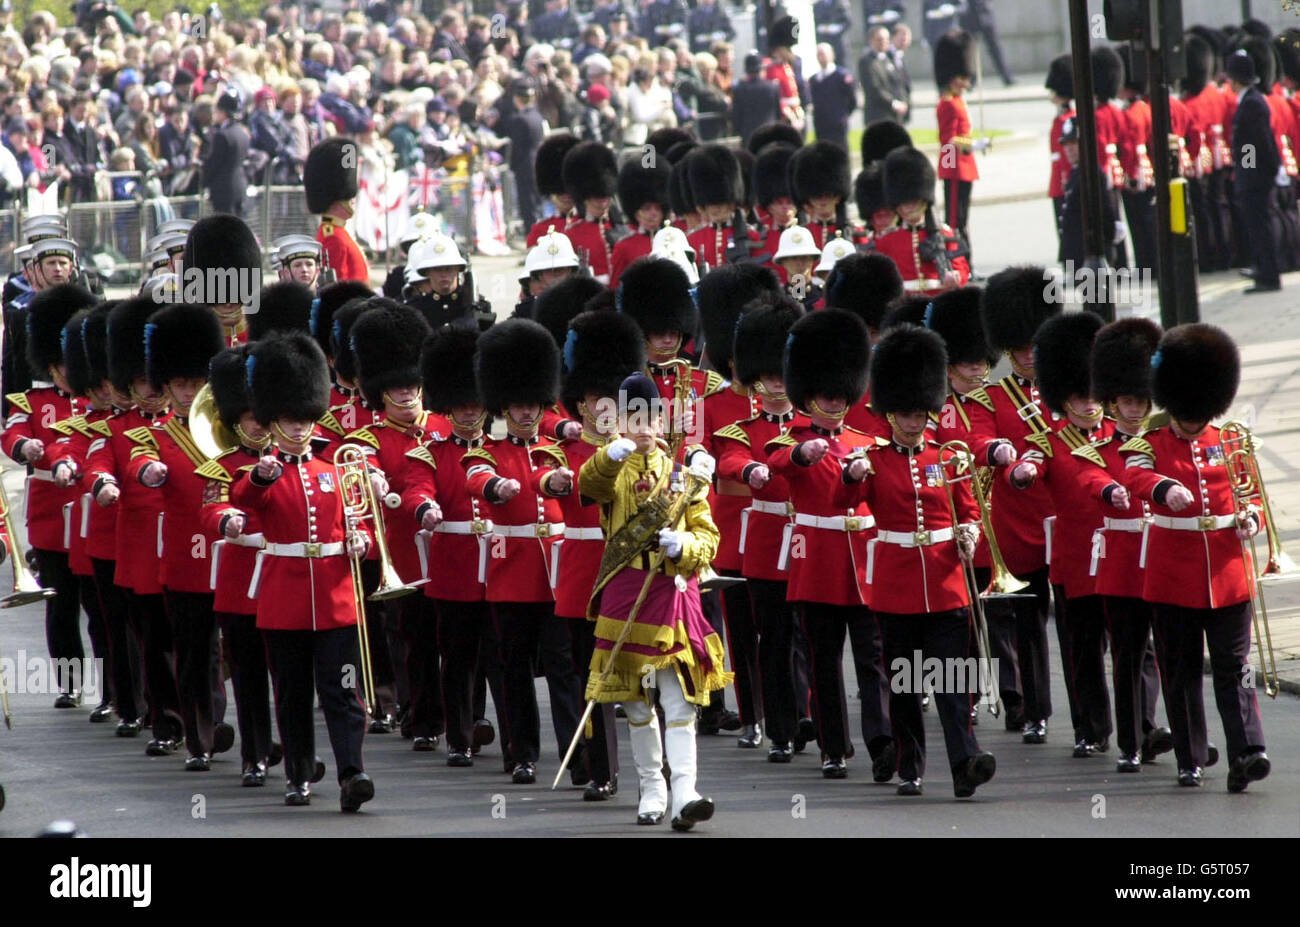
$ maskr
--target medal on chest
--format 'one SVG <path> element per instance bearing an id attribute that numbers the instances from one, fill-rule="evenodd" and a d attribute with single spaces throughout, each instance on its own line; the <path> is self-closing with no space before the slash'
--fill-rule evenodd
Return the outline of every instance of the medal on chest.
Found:
<path id="1" fill-rule="evenodd" d="M 334 474 L 328 471 L 324 471 L 317 474 L 318 485 L 321 491 L 325 493 L 331 493 L 335 492 Z"/>

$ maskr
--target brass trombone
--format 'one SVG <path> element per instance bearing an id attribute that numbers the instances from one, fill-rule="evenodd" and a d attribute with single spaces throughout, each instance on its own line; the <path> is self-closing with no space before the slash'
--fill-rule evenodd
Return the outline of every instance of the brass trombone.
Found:
<path id="1" fill-rule="evenodd" d="M 0 609 L 19 607 L 55 596 L 54 589 L 42 588 L 28 566 L 25 546 L 15 527 L 10 506 L 2 484 L 0 484 L 0 516 L 9 544 L 10 553 L 14 574 L 13 587 L 10 593 L 0 598 Z"/>
<path id="2" fill-rule="evenodd" d="M 1256 572 L 1257 554 L 1254 536 L 1241 540 L 1242 559 L 1251 584 L 1251 600 L 1255 638 L 1266 694 L 1275 699 L 1279 691 L 1278 674 L 1269 625 L 1263 585 L 1267 580 L 1295 574 L 1300 571 L 1281 546 L 1257 456 L 1258 440 L 1244 422 L 1232 420 L 1220 425 L 1220 442 L 1224 449 L 1229 477 L 1239 513 L 1248 513 L 1253 505 L 1258 507 L 1267 539 L 1268 559 L 1262 569 Z"/>
<path id="3" fill-rule="evenodd" d="M 374 716 L 376 704 L 365 601 L 384 601 L 414 592 L 425 580 L 407 584 L 402 581 L 393 564 L 387 542 L 383 515 L 370 480 L 370 470 L 365 451 L 359 444 L 349 443 L 339 447 L 335 455 L 335 469 L 340 497 L 343 505 L 345 530 L 349 533 L 356 531 L 363 521 L 371 521 L 380 572 L 380 583 L 375 593 L 365 596 L 360 557 L 349 556 L 360 649 L 362 695 L 369 713 Z"/>

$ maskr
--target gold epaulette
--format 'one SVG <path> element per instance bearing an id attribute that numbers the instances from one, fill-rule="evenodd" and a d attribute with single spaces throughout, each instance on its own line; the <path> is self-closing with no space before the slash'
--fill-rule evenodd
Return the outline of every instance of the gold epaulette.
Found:
<path id="1" fill-rule="evenodd" d="M 1026 435 L 1025 440 L 1032 444 L 1043 452 L 1046 457 L 1053 457 L 1054 455 L 1051 443 L 1051 434 L 1044 432 L 1037 432 Z"/>
<path id="2" fill-rule="evenodd" d="M 768 450 L 775 447 L 795 447 L 800 443 L 791 436 L 786 434 L 780 435 L 770 440 L 765 444 L 764 449 Z"/>
<path id="3" fill-rule="evenodd" d="M 326 429 L 340 436 L 344 435 L 344 429 L 337 419 L 332 410 L 328 410 L 320 419 L 319 418 L 317 423 Z"/>
<path id="4" fill-rule="evenodd" d="M 751 446 L 748 434 L 737 424 L 730 424 L 720 429 L 715 432 L 715 437 L 724 438 L 734 440 L 743 444 L 747 447 Z"/>
<path id="5" fill-rule="evenodd" d="M 1083 458 L 1103 468 L 1106 468 L 1106 462 L 1097 449 L 1097 445 L 1089 444 L 1085 444 L 1075 448 L 1071 452 L 1072 456 Z M 1104 441 L 1098 444 L 1104 444 Z"/>
<path id="6" fill-rule="evenodd" d="M 419 444 L 406 452 L 405 456 L 424 462 L 434 469 L 437 467 L 436 461 L 426 445 Z"/>
<path id="7" fill-rule="evenodd" d="M 257 464 L 249 464 L 238 467 L 237 472 L 242 473 L 253 471 L 256 468 Z"/>
<path id="8" fill-rule="evenodd" d="M 1144 437 L 1132 437 L 1119 447 L 1119 453 L 1139 453 L 1150 457 L 1154 460 L 1156 455 L 1152 446 Z"/>
<path id="9" fill-rule="evenodd" d="M 567 467 L 567 458 L 562 449 L 557 445 L 540 445 L 532 448 L 530 451 L 544 454 L 552 458 L 558 467 Z"/>
<path id="10" fill-rule="evenodd" d="M 986 388 L 981 386 L 974 389 L 965 394 L 966 397 L 976 402 L 991 412 L 995 411 L 994 402 L 988 394 Z"/>
<path id="11" fill-rule="evenodd" d="M 378 439 L 368 426 L 357 430 L 346 436 L 345 441 L 351 441 L 358 440 L 378 449 L 381 447 Z"/>
<path id="12" fill-rule="evenodd" d="M 224 466 L 214 459 L 209 459 L 194 469 L 195 474 L 206 479 L 219 481 L 225 483 L 232 483 L 232 478 Z"/>
<path id="13" fill-rule="evenodd" d="M 51 427 L 52 430 L 66 436 L 71 436 L 74 432 L 89 436 L 87 425 L 84 415 L 77 414 L 55 423 Z"/>
<path id="14" fill-rule="evenodd" d="M 136 444 L 142 446 L 146 447 L 156 452 L 158 449 L 158 442 L 150 427 L 146 426 L 140 426 L 129 430 L 124 433 L 126 437 Z"/>
<path id="15" fill-rule="evenodd" d="M 87 422 L 88 426 L 91 430 L 100 434 L 106 437 L 112 437 L 112 430 L 107 420 L 101 419 L 93 422 Z"/>
<path id="16" fill-rule="evenodd" d="M 706 374 L 705 389 L 702 398 L 708 397 L 718 393 L 727 387 L 728 381 L 717 371 L 710 370 L 705 372 Z"/>
<path id="17" fill-rule="evenodd" d="M 491 453 L 485 448 L 480 447 L 469 450 L 462 456 L 462 461 L 468 459 L 483 460 L 494 468 L 497 466 L 497 462 Z"/>
<path id="18" fill-rule="evenodd" d="M 11 405 L 15 406 L 24 412 L 30 415 L 32 411 L 30 403 L 25 393 L 14 393 L 6 394 L 6 399 Z"/>

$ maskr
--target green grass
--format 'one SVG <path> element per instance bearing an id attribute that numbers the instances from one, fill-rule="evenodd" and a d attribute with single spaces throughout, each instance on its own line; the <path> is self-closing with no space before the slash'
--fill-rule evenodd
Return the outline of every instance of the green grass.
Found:
<path id="1" fill-rule="evenodd" d="M 909 129 L 914 144 L 918 146 L 933 145 L 938 145 L 938 134 L 937 129 L 921 128 Z M 849 134 L 849 146 L 851 151 L 859 151 L 862 132 L 862 129 L 852 129 Z M 986 134 L 993 138 L 1011 135 L 1010 130 L 996 129 L 987 129 Z"/>

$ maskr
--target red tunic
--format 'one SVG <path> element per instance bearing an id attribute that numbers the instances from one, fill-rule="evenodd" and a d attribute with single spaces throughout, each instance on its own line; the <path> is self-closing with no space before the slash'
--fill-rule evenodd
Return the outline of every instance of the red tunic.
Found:
<path id="1" fill-rule="evenodd" d="M 628 236 L 617 242 L 612 250 L 610 278 L 608 285 L 612 288 L 617 288 L 620 276 L 633 261 L 650 253 L 652 248 L 653 234 L 634 230 L 634 234 Z"/>
<path id="2" fill-rule="evenodd" d="M 905 292 L 923 295 L 936 295 L 942 291 L 941 277 L 934 261 L 921 259 L 919 246 L 929 237 L 926 229 L 899 226 L 876 239 L 876 250 L 894 260 L 903 279 Z M 951 258 L 953 270 L 957 272 L 963 286 L 969 281 L 970 271 L 969 264 L 965 256 Z M 950 238 L 945 249 L 953 253 L 960 248 L 950 227 L 940 222 L 939 230 Z"/>
<path id="3" fill-rule="evenodd" d="M 768 59 L 765 63 L 763 75 L 764 79 L 777 82 L 780 93 L 780 104 L 782 108 L 800 106 L 800 100 L 797 81 L 792 66 L 786 63 Z"/>
<path id="4" fill-rule="evenodd" d="M 1237 510 L 1218 428 L 1210 425 L 1197 439 L 1186 440 L 1166 427 L 1126 441 L 1119 451 L 1125 462 L 1124 484 L 1152 507 L 1153 521 L 1147 542 L 1143 597 L 1150 602 L 1198 609 L 1219 608 L 1248 601 L 1252 592 L 1243 562 L 1241 545 L 1232 519 Z M 1177 480 L 1193 494 L 1193 503 L 1179 513 L 1155 501 L 1154 490 L 1165 480 Z M 1202 517 L 1217 519 L 1204 530 L 1182 528 Z M 1168 518 L 1181 527 L 1169 527 Z"/>
<path id="5" fill-rule="evenodd" d="M 844 420 L 844 424 L 848 427 L 866 434 L 883 438 L 889 438 L 892 433 L 892 427 L 885 416 L 878 413 L 871 406 L 869 396 L 864 396 L 861 400 L 850 408 Z"/>
<path id="6" fill-rule="evenodd" d="M 79 476 L 84 466 L 85 454 L 94 435 L 99 434 L 91 428 L 87 416 L 76 415 L 54 425 L 54 430 L 61 435 L 49 452 L 51 474 L 64 461 L 74 468 L 73 473 Z M 83 517 L 84 503 L 86 498 L 83 494 L 78 500 L 70 504 L 65 503 L 66 516 L 69 527 L 69 566 L 75 576 L 93 576 L 93 568 L 87 548 L 87 540 L 82 527 L 88 528 Z M 91 413 L 98 419 L 104 415 L 97 410 Z"/>
<path id="7" fill-rule="evenodd" d="M 710 493 L 710 508 L 720 534 L 718 550 L 713 561 L 714 569 L 740 572 L 744 560 L 739 550 L 742 513 L 750 504 L 751 488 L 741 480 L 726 479 L 718 473 Z M 727 426 L 750 418 L 757 413 L 758 400 L 746 391 L 738 392 L 731 383 L 704 396 L 697 404 L 698 429 L 703 447 L 716 459 L 719 453 L 715 440 L 717 432 Z M 697 375 L 706 373 L 696 370 Z"/>
<path id="8" fill-rule="evenodd" d="M 974 457 L 977 470 L 991 466 L 990 452 L 996 440 L 993 436 L 975 430 L 969 410 L 977 403 L 988 413 L 994 412 L 993 402 L 982 387 L 960 395 L 952 390 L 935 420 L 934 441 L 939 445 L 955 440 L 963 441 L 970 449 Z M 982 531 L 973 563 L 978 567 L 988 567 L 992 565 L 986 536 Z"/>
<path id="9" fill-rule="evenodd" d="M 1225 119 L 1226 99 L 1217 86 L 1210 82 L 1197 94 L 1183 100 L 1191 114 L 1193 124 L 1198 127 L 1203 151 L 1200 162 L 1204 173 L 1225 168 L 1231 164 L 1231 154 L 1228 148 L 1225 133 Z"/>
<path id="10" fill-rule="evenodd" d="M 1176 144 L 1178 153 L 1179 175 L 1188 178 L 1201 176 L 1199 162 L 1201 147 L 1201 137 L 1199 129 L 1194 122 L 1191 110 L 1177 97 L 1171 95 L 1169 99 L 1170 113 L 1171 135 L 1178 138 L 1170 140 L 1171 150 Z"/>
<path id="11" fill-rule="evenodd" d="M 1154 172 L 1150 158 L 1152 129 L 1152 119 L 1150 105 L 1144 100 L 1139 98 L 1133 100 L 1122 113 L 1127 121 L 1127 130 L 1121 138 L 1119 149 L 1119 157 L 1126 177 L 1131 180 L 1140 180 L 1144 188 L 1150 187 L 1154 182 Z"/>
<path id="12" fill-rule="evenodd" d="M 565 523 L 565 534 L 552 550 L 552 556 L 559 562 L 551 568 L 555 576 L 555 615 L 566 618 L 585 618 L 603 555 L 605 544 L 600 522 L 600 505 L 582 494 L 580 488 L 559 500 Z M 576 474 L 604 442 L 595 443 L 585 432 L 581 438 L 563 442 L 562 446 L 569 466 Z"/>
<path id="13" fill-rule="evenodd" d="M 1125 173 L 1120 153 L 1128 146 L 1129 122 L 1123 111 L 1114 105 L 1107 103 L 1095 107 L 1095 121 L 1099 164 L 1110 187 L 1116 189 L 1123 189 L 1125 185 Z"/>
<path id="14" fill-rule="evenodd" d="M 741 573 L 748 578 L 782 581 L 788 580 L 788 570 L 779 565 L 779 556 L 783 535 L 792 518 L 789 482 L 783 477 L 774 473 L 761 489 L 751 491 L 752 499 L 741 515 L 740 551 L 742 558 Z M 783 417 L 765 412 L 719 429 L 713 437 L 714 454 L 717 458 L 717 476 L 719 484 L 726 481 L 748 486 L 748 477 L 753 468 L 767 463 L 767 446 L 770 441 L 787 434 L 794 428 L 807 428 L 807 418 L 792 412 Z"/>
<path id="15" fill-rule="evenodd" d="M 237 482 L 243 480 L 259 459 L 260 451 L 243 448 L 229 450 L 204 464 L 198 472 L 206 479 L 200 520 L 204 531 L 220 538 L 212 547 L 212 563 L 214 610 L 220 613 L 256 615 L 258 602 L 248 596 L 258 553 L 265 539 L 256 513 L 242 510 L 230 503 L 231 487 Z M 235 539 L 226 538 L 222 532 L 224 518 L 242 514 L 245 519 L 243 533 Z"/>
<path id="16" fill-rule="evenodd" d="M 726 252 L 733 238 L 733 230 L 730 223 L 718 223 L 700 227 L 688 235 L 688 242 L 695 251 L 696 263 L 700 266 L 702 274 L 705 267 L 712 269 L 726 263 Z M 750 228 L 748 232 L 749 240 L 755 242 L 761 241 L 757 229 Z"/>
<path id="17" fill-rule="evenodd" d="M 1296 145 L 1298 135 L 1293 112 L 1290 105 L 1284 96 L 1276 91 L 1265 96 L 1271 115 L 1270 122 L 1284 170 L 1290 177 L 1300 176 L 1295 153 Z"/>
<path id="18" fill-rule="evenodd" d="M 368 283 L 370 274 L 368 265 L 361 250 L 352 238 L 344 225 L 325 217 L 316 232 L 315 238 L 322 246 L 329 267 L 333 269 L 338 281 L 350 280 Z"/>
<path id="19" fill-rule="evenodd" d="M 961 181 L 973 181 L 979 179 L 979 175 L 975 157 L 971 150 L 972 138 L 972 127 L 964 99 L 960 96 L 945 92 L 938 101 L 936 113 L 940 153 L 937 175 L 939 179 L 955 179 Z"/>
<path id="20" fill-rule="evenodd" d="M 437 435 L 408 451 L 401 482 L 404 487 L 402 514 L 394 518 L 412 518 L 418 531 L 427 505 L 436 502 L 445 521 L 426 539 L 429 582 L 423 586 L 424 594 L 435 600 L 466 602 L 485 601 L 486 587 L 479 577 L 480 561 L 486 562 L 489 524 L 485 517 L 488 504 L 470 494 L 461 460 L 466 451 L 482 446 L 482 439 L 470 442 L 453 434 L 448 437 Z"/>
<path id="21" fill-rule="evenodd" d="M 612 224 L 608 218 L 595 221 L 584 219 L 575 222 L 566 232 L 576 252 L 580 254 L 585 253 L 590 272 L 597 281 L 605 284 L 609 283 L 612 265 L 612 249 L 607 234 L 612 228 Z"/>
<path id="22" fill-rule="evenodd" d="M 1049 197 L 1054 199 L 1063 196 L 1072 169 L 1068 159 L 1065 155 L 1059 140 L 1065 122 L 1076 118 L 1076 111 L 1071 107 L 1063 107 L 1053 119 L 1049 137 L 1049 149 L 1051 160 L 1051 167 L 1049 179 Z"/>
<path id="23" fill-rule="evenodd" d="M 544 483 L 557 468 L 566 466 L 563 450 L 545 438 L 536 438 L 526 447 L 520 438 L 508 437 L 502 440 L 488 439 L 481 448 L 467 451 L 462 458 L 470 493 L 485 503 L 484 510 L 494 524 L 486 570 L 487 600 L 491 602 L 552 602 L 553 596 L 550 581 L 551 549 L 562 535 L 563 518 L 558 501 L 543 490 Z M 515 479 L 521 484 L 521 491 L 509 501 L 497 502 L 490 491 L 498 479 Z"/>
<path id="24" fill-rule="evenodd" d="M 572 210 L 567 214 L 563 216 L 558 215 L 546 218 L 534 224 L 526 237 L 526 244 L 529 249 L 536 246 L 543 237 L 552 229 L 557 232 L 567 234 L 572 225 L 578 221 L 576 211 Z"/>
<path id="25" fill-rule="evenodd" d="M 1142 599 L 1144 579 L 1141 563 L 1141 550 L 1144 533 L 1141 523 L 1150 515 L 1150 506 L 1134 496 L 1125 511 L 1102 504 L 1103 527 L 1093 538 L 1089 569 L 1094 571 L 1095 590 L 1098 595 Z M 1081 468 L 1077 474 L 1094 498 L 1102 499 L 1105 488 L 1121 484 L 1126 465 L 1118 450 L 1129 437 L 1116 431 L 1111 437 L 1093 444 L 1101 459 L 1101 466 L 1090 454 L 1082 459 L 1090 461 L 1094 466 Z"/>
<path id="26" fill-rule="evenodd" d="M 6 454 L 21 464 L 27 464 L 21 453 L 21 445 L 28 440 L 40 440 L 45 447 L 42 456 L 29 466 L 26 507 L 27 542 L 31 548 L 52 551 L 68 551 L 71 538 L 71 507 L 65 511 L 65 506 L 75 502 L 80 493 L 76 487 L 59 488 L 52 481 L 52 455 L 60 438 L 67 436 L 54 427 L 77 414 L 77 400 L 52 386 L 37 386 L 24 393 L 14 393 L 7 396 L 11 409 L 0 444 Z"/>

